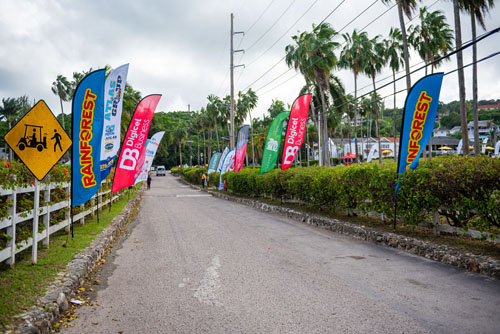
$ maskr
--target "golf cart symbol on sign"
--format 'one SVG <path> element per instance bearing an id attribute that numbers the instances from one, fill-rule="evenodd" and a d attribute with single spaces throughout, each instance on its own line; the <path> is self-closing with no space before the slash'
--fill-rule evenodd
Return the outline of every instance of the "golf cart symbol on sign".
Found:
<path id="1" fill-rule="evenodd" d="M 17 146 L 22 152 L 26 148 L 36 148 L 38 152 L 40 152 L 47 148 L 47 140 L 46 133 L 43 135 L 46 135 L 42 137 L 42 126 L 33 125 L 25 124 L 24 136 L 20 138 L 19 143 L 18 141 Z"/>

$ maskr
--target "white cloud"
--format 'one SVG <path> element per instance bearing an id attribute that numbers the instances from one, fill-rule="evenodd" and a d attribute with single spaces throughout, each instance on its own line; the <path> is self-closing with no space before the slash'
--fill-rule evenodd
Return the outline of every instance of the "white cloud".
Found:
<path id="1" fill-rule="evenodd" d="M 298 19 L 312 4 L 312 0 L 296 0 L 275 26 L 270 29 L 290 4 L 290 0 L 275 0 L 257 23 L 249 29 L 270 2 L 263 0 L 251 1 L 195 0 L 178 2 L 157 0 L 142 2 L 130 0 L 86 1 L 56 0 L 35 1 L 23 0 L 3 0 L 0 4 L 0 37 L 2 44 L 0 51 L 0 98 L 15 97 L 25 94 L 36 99 L 45 99 L 54 112 L 59 112 L 59 101 L 49 90 L 58 73 L 71 78 L 72 72 L 100 68 L 107 64 L 114 67 L 130 62 L 129 83 L 144 95 L 155 93 L 163 94 L 158 110 L 167 111 L 185 109 L 189 103 L 192 110 L 197 110 L 206 104 L 208 94 L 226 95 L 229 91 L 229 40 L 230 12 L 235 13 L 234 27 L 236 31 L 248 30 L 245 36 L 235 35 L 235 48 L 246 49 L 246 54 L 236 54 L 235 64 L 246 63 L 246 69 L 235 68 L 235 93 L 255 82 L 251 87 L 258 90 L 259 104 L 252 116 L 261 116 L 275 98 L 291 104 L 304 84 L 302 77 L 289 69 L 283 61 L 270 70 L 285 54 L 285 45 L 292 43 L 291 37 L 299 31 L 310 30 L 312 23 L 318 23 L 341 2 L 320 0 L 295 24 Z M 500 56 L 479 64 L 479 99 L 499 98 L 500 84 L 497 79 L 500 67 Z M 372 0 L 352 1 L 344 3 L 326 20 L 338 31 L 370 4 Z M 378 34 L 386 37 L 391 26 L 399 27 L 397 9 L 393 8 L 365 29 L 371 37 Z M 389 8 L 379 1 L 340 33 L 351 32 L 354 28 L 361 29 Z M 445 78 L 440 100 L 447 102 L 458 99 L 456 73 Z M 480 58 L 498 50 L 500 36 L 497 34 L 478 44 Z M 452 3 L 448 2 L 424 0 L 422 4 L 445 11 L 449 24 L 453 27 Z M 498 5 L 485 20 L 489 30 L 497 26 L 500 9 Z M 353 91 L 352 73 L 346 71 L 337 71 L 349 92 Z M 470 40 L 470 21 L 466 15 L 462 15 L 463 41 Z M 360 76 L 358 87 L 369 86 L 359 94 L 372 90 L 368 78 Z M 457 67 L 454 58 L 440 69 L 445 72 Z M 470 68 L 466 72 L 468 98 L 471 90 Z M 381 95 L 393 93 L 391 85 L 381 91 Z M 468 50 L 463 58 L 466 64 L 472 60 Z M 379 78 L 391 76 L 391 72 L 386 68 Z M 417 56 L 412 55 L 412 65 L 421 62 Z M 422 76 L 422 72 L 412 75 L 413 82 Z M 399 94 L 398 105 L 403 103 L 405 94 Z M 404 80 L 398 81 L 398 89 L 404 88 Z M 385 105 L 392 107 L 392 96 Z M 71 110 L 68 102 L 64 110 Z"/>

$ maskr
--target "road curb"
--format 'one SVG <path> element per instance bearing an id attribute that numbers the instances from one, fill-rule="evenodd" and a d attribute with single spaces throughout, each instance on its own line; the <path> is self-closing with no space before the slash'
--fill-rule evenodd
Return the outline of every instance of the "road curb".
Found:
<path id="1" fill-rule="evenodd" d="M 491 278 L 500 279 L 500 261 L 487 256 L 479 256 L 469 253 L 463 253 L 449 247 L 418 239 L 387 232 L 378 231 L 374 229 L 345 222 L 335 219 L 307 213 L 279 206 L 271 205 L 254 200 L 234 196 L 224 193 L 208 191 L 212 196 L 256 208 L 262 211 L 278 214 L 314 226 L 326 229 L 355 238 L 394 248 L 419 256 L 470 271 L 482 274 Z M 191 185 L 194 188 L 200 189 L 198 187 Z"/>
<path id="2" fill-rule="evenodd" d="M 134 212 L 142 200 L 143 186 L 137 192 L 133 198 L 129 200 L 123 211 L 113 219 L 107 227 L 93 241 L 90 246 L 84 249 L 78 254 L 73 259 L 66 267 L 66 271 L 59 273 L 56 279 L 47 289 L 45 296 L 41 297 L 37 305 L 32 307 L 30 311 L 24 313 L 19 316 L 22 320 L 13 333 L 27 334 L 44 334 L 49 333 L 55 323 L 71 308 L 70 301 L 78 288 L 82 287 L 87 276 L 94 270 L 110 248 L 121 234 L 121 229 L 133 218 Z"/>

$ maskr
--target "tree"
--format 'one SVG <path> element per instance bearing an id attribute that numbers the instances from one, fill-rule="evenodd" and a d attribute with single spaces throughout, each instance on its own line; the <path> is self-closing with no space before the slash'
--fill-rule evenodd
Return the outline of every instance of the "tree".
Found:
<path id="1" fill-rule="evenodd" d="M 185 139 L 186 139 L 187 135 L 186 127 L 184 123 L 181 123 L 175 128 L 174 133 L 174 137 L 179 146 L 179 156 L 180 166 L 182 166 L 182 144 Z"/>
<path id="2" fill-rule="evenodd" d="M 410 19 L 414 11 L 417 7 L 417 1 L 421 0 L 396 0 L 398 8 L 398 13 L 400 24 L 400 28 L 402 33 L 403 49 L 404 60 L 406 76 L 407 91 L 409 92 L 411 86 L 411 82 L 409 60 L 408 41 L 406 28 L 404 20 L 403 13 Z M 388 4 L 392 3 L 392 0 L 382 0 L 382 2 Z"/>
<path id="3" fill-rule="evenodd" d="M 435 60 L 445 55 L 451 50 L 453 49 L 453 33 L 446 21 L 446 17 L 443 12 L 438 10 L 429 12 L 426 7 L 422 7 L 419 12 L 420 24 L 410 26 L 409 29 L 410 33 L 409 37 L 409 41 L 426 65 L 431 63 L 432 69 L 439 67 L 440 62 L 435 62 Z M 427 65 L 424 73 L 427 75 Z"/>
<path id="4" fill-rule="evenodd" d="M 357 80 L 358 75 L 362 72 L 367 60 L 366 56 L 368 51 L 371 47 L 370 41 L 366 32 L 358 33 L 355 29 L 351 35 L 347 33 L 342 35 L 346 43 L 341 53 L 339 64 L 341 68 L 351 69 L 354 75 L 354 108 L 355 116 L 354 114 L 355 147 L 356 161 L 359 162 L 359 158 L 357 133 Z"/>
<path id="5" fill-rule="evenodd" d="M 397 116 L 396 99 L 396 72 L 400 70 L 400 67 L 404 65 L 404 60 L 402 56 L 403 50 L 402 36 L 401 31 L 397 28 L 393 28 L 391 27 L 388 39 L 384 40 L 385 48 L 385 57 L 392 71 L 393 77 L 393 88 L 394 92 L 393 99 L 393 132 L 394 144 L 394 161 L 398 160 L 397 159 L 396 132 L 396 120 Z"/>
<path id="6" fill-rule="evenodd" d="M 239 92 L 238 97 L 237 106 L 236 119 L 245 119 L 248 114 L 250 120 L 250 124 L 253 124 L 251 115 L 251 111 L 257 106 L 258 98 L 255 92 L 251 88 L 245 93 Z M 252 157 L 252 163 L 254 167 L 255 165 L 254 142 L 253 139 L 253 126 L 249 129 L 251 130 L 250 137 L 251 135 Z M 237 122 L 235 123 L 239 123 L 238 128 L 243 122 L 242 120 L 241 123 Z"/>
<path id="7" fill-rule="evenodd" d="M 460 105 L 461 125 L 464 155 L 469 155 L 469 141 L 467 121 L 466 101 L 465 82 L 463 66 L 463 56 L 462 51 L 457 51 L 457 70 L 458 74 L 459 94 Z M 453 0 L 454 15 L 455 23 L 455 34 L 456 48 L 457 50 L 462 47 L 461 28 L 459 8 L 459 4 L 458 0 Z"/>
<path id="8" fill-rule="evenodd" d="M 322 144 L 321 153 L 326 166 L 330 166 L 330 160 L 327 156 L 328 151 L 327 146 L 328 132 L 326 119 L 327 109 L 324 93 L 328 90 L 328 79 L 332 70 L 337 64 L 338 61 L 334 51 L 339 44 L 331 39 L 338 34 L 328 23 L 323 23 L 317 26 L 314 24 L 312 32 L 303 32 L 299 35 L 291 36 L 296 45 L 289 45 L 285 48 L 286 52 L 285 60 L 289 67 L 293 67 L 301 73 L 307 81 L 315 82 L 320 89 L 320 94 L 322 110 L 320 117 Z"/>
<path id="9" fill-rule="evenodd" d="M 220 109 L 222 102 L 218 96 L 211 94 L 206 98 L 209 102 L 206 107 L 206 110 L 213 122 L 214 122 L 213 127 L 214 127 L 216 132 L 217 148 L 219 151 L 221 150 L 219 140 L 218 128 L 218 124 L 222 121 L 221 116 Z"/>
<path id="10" fill-rule="evenodd" d="M 478 120 L 479 120 L 477 107 L 478 97 L 477 66 L 477 54 L 476 35 L 477 37 L 476 28 L 476 19 L 480 24 L 484 31 L 486 28 L 484 21 L 484 16 L 490 9 L 494 7 L 494 0 L 459 0 L 459 5 L 461 9 L 469 14 L 471 18 L 472 39 L 473 47 L 473 67 L 472 71 L 473 75 L 473 110 L 474 136 L 474 150 L 477 155 L 480 151 L 480 144 L 478 124 Z"/>
<path id="11" fill-rule="evenodd" d="M 62 116 L 63 129 L 65 129 L 64 114 L 63 105 L 63 101 L 66 102 L 70 100 L 71 98 L 71 85 L 67 78 L 66 77 L 62 75 L 58 75 L 55 81 L 53 82 L 51 90 L 55 95 L 59 97 L 60 101 Z"/>
<path id="12" fill-rule="evenodd" d="M 277 99 L 275 101 L 273 98 L 271 105 L 267 110 L 271 118 L 271 122 L 280 112 L 290 109 L 285 106 L 285 103 Z"/>
<path id="13" fill-rule="evenodd" d="M 29 102 L 28 96 L 25 95 L 18 98 L 2 98 L 2 102 L 3 106 L 0 106 L 0 118 L 8 123 L 8 129 L 9 131 L 14 123 L 15 123 L 30 110 L 32 106 Z M 9 157 L 11 161 L 13 158 L 13 153 L 11 149 L 9 151 Z"/>
<path id="14" fill-rule="evenodd" d="M 385 48 L 384 43 L 379 41 L 379 37 L 378 35 L 370 40 L 372 46 L 366 53 L 367 61 L 363 67 L 363 71 L 366 75 L 372 79 L 373 89 L 372 99 L 374 108 L 375 120 L 379 153 L 379 162 L 382 163 L 381 147 L 380 134 L 379 113 L 377 99 L 377 94 L 376 85 L 375 81 L 376 75 L 380 73 L 382 69 L 385 62 L 384 55 L 385 55 L 384 48 Z"/>

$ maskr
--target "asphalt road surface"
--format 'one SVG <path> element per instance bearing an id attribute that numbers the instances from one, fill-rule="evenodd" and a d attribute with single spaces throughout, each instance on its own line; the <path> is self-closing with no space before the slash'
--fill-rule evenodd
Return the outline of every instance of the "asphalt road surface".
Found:
<path id="1" fill-rule="evenodd" d="M 371 243 L 356 240 L 217 198 L 190 188 L 171 175 L 154 177 L 151 190 L 145 192 L 138 217 L 129 226 L 129 235 L 117 244 L 100 272 L 96 274 L 100 282 L 90 295 L 91 305 L 79 306 L 70 327 L 61 329 L 62 333 L 500 333 L 500 282 L 488 278 Z"/>

